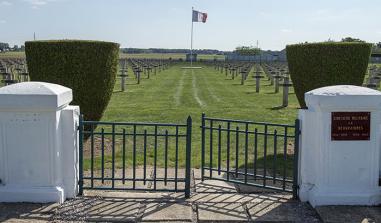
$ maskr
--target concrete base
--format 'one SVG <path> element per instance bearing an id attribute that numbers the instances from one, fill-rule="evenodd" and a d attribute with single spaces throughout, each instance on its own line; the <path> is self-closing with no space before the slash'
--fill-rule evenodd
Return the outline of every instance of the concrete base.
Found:
<path id="1" fill-rule="evenodd" d="M 339 193 L 335 191 L 334 193 L 321 192 L 313 190 L 309 192 L 309 202 L 313 207 L 327 205 L 338 205 L 336 204 L 345 205 L 363 205 L 372 206 L 381 204 L 381 195 L 380 191 L 376 191 L 365 193 L 366 192 L 360 193 L 355 193 L 347 192 Z"/>
<path id="2" fill-rule="evenodd" d="M 54 202 L 63 203 L 65 199 L 64 193 L 64 189 L 61 187 L 32 187 L 28 188 L 24 187 L 13 187 L 8 185 L 6 186 L 0 186 L 0 202 L 26 202 L 41 203 L 45 203 Z"/>

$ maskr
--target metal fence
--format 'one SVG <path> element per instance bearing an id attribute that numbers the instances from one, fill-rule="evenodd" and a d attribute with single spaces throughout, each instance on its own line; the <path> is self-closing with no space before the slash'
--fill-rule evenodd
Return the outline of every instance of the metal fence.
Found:
<path id="1" fill-rule="evenodd" d="M 209 118 L 202 114 L 201 123 L 201 129 L 202 133 L 201 137 L 201 172 L 202 180 L 208 179 L 221 180 L 239 184 L 254 186 L 272 190 L 289 192 L 293 193 L 294 198 L 297 198 L 297 174 L 299 139 L 299 120 L 295 120 L 295 125 L 289 125 L 269 123 L 213 118 Z"/>
<path id="2" fill-rule="evenodd" d="M 83 195 L 83 189 L 104 190 L 132 190 L 185 192 L 186 197 L 190 197 L 191 139 L 192 120 L 189 116 L 185 124 L 149 123 L 84 121 L 81 115 L 79 127 L 79 157 L 80 161 L 79 184 L 80 189 L 79 193 Z"/>

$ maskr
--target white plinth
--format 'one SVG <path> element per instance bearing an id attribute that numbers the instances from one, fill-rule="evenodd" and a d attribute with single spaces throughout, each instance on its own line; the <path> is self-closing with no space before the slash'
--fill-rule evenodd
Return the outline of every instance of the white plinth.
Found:
<path id="1" fill-rule="evenodd" d="M 56 202 L 63 203 L 65 199 L 64 189 L 61 187 L 16 187 L 14 185 L 6 186 L 0 187 L 0 202 L 26 202 L 41 203 Z"/>
<path id="2" fill-rule="evenodd" d="M 77 191 L 78 174 L 78 140 L 77 129 L 79 110 L 78 106 L 67 106 L 72 100 L 72 90 L 68 88 L 54 84 L 38 82 L 25 82 L 0 88 L 0 202 L 63 202 L 66 198 L 75 196 Z"/>
<path id="3" fill-rule="evenodd" d="M 380 129 L 381 125 L 381 92 L 366 88 L 354 86 L 332 86 L 314 90 L 306 93 L 305 98 L 308 109 L 299 111 L 299 118 L 301 121 L 301 135 L 299 159 L 299 196 L 301 200 L 310 202 L 312 206 L 327 205 L 375 205 L 381 203 L 381 188 L 378 184 L 380 173 L 380 164 L 381 156 L 380 149 L 381 133 Z M 331 140 L 331 112 L 356 112 L 371 112 L 370 129 L 370 140 L 352 141 L 337 141 Z"/>

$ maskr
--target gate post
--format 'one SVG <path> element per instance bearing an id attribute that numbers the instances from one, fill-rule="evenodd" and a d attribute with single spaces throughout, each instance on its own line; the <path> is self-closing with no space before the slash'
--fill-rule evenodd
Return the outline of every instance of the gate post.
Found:
<path id="1" fill-rule="evenodd" d="M 190 192 L 191 174 L 191 149 L 192 131 L 192 120 L 191 116 L 188 116 L 187 121 L 186 141 L 186 162 L 185 181 L 185 198 L 189 198 L 190 196 Z"/>
<path id="2" fill-rule="evenodd" d="M 0 202 L 57 202 L 62 203 L 68 198 L 74 198 L 78 192 L 78 177 L 78 131 L 79 107 L 69 105 L 73 97 L 71 89 L 55 84 L 40 82 L 23 82 L 0 88 Z"/>
<path id="3" fill-rule="evenodd" d="M 293 192 L 293 199 L 298 199 L 298 176 L 299 170 L 298 172 L 299 154 L 299 136 L 301 132 L 300 131 L 300 121 L 301 120 L 297 119 L 295 121 L 295 130 L 294 134 L 295 138 L 294 137 L 295 142 L 294 143 L 294 147 L 293 174 L 293 184 L 292 188 Z"/>
<path id="4" fill-rule="evenodd" d="M 305 93 L 305 99 L 308 109 L 298 110 L 302 128 L 299 153 L 300 157 L 299 170 L 299 199 L 304 202 L 308 201 L 313 207 L 323 205 L 376 205 L 381 204 L 381 186 L 379 182 L 381 175 L 380 167 L 381 157 L 381 92 L 376 90 L 357 86 L 343 85 L 319 88 Z"/>
<path id="5" fill-rule="evenodd" d="M 202 113 L 201 122 L 201 130 L 202 134 L 201 143 L 202 144 L 201 147 L 201 180 L 204 181 L 204 173 L 205 157 L 205 113 Z"/>
<path id="6" fill-rule="evenodd" d="M 83 115 L 80 115 L 79 120 L 79 125 L 78 129 L 79 133 L 79 179 L 78 183 L 79 189 L 78 195 L 83 195 Z"/>

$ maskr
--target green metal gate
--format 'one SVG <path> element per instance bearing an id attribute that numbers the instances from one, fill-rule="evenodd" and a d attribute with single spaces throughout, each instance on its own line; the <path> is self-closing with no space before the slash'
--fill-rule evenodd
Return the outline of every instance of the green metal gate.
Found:
<path id="1" fill-rule="evenodd" d="M 190 115 L 185 124 L 118 122 L 84 121 L 81 115 L 79 127 L 79 179 L 80 195 L 84 189 L 101 190 L 132 190 L 184 192 L 187 199 L 190 195 L 191 163 L 192 120 Z M 298 118 L 293 125 L 236 120 L 207 117 L 202 113 L 201 124 L 201 173 L 202 181 L 209 179 L 219 180 L 278 191 L 288 192 L 292 193 L 294 198 L 298 198 L 297 187 L 299 139 L 300 131 Z"/>
<path id="2" fill-rule="evenodd" d="M 79 126 L 79 194 L 82 195 L 84 189 L 101 190 L 129 190 L 162 191 L 184 192 L 187 199 L 190 195 L 190 186 L 192 118 L 189 116 L 185 124 L 151 123 L 85 121 L 81 115 Z"/>
<path id="3" fill-rule="evenodd" d="M 207 117 L 202 113 L 201 124 L 201 172 L 202 180 L 209 179 L 219 180 L 269 189 L 279 191 L 291 192 L 294 198 L 298 198 L 297 189 L 299 137 L 300 132 L 299 127 L 299 120 L 296 120 L 294 125 L 289 125 L 259 122 L 213 118 Z"/>

